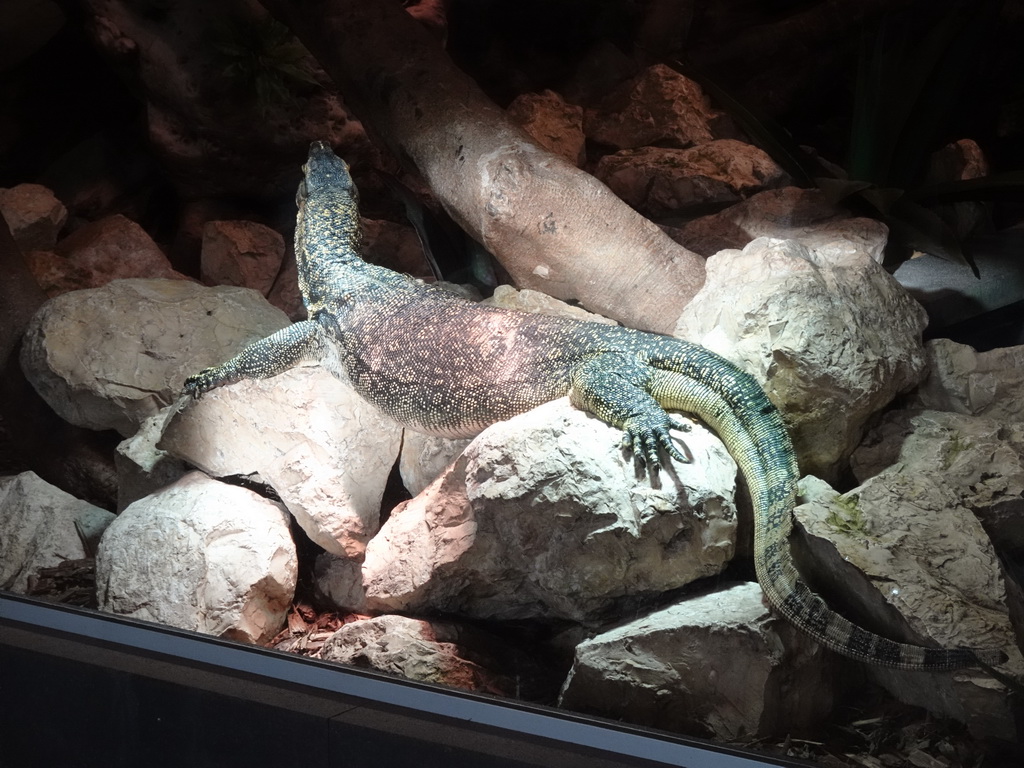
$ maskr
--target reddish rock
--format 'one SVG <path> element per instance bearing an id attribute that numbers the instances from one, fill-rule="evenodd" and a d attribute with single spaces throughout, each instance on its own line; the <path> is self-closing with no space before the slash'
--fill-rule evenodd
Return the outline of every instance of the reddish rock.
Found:
<path id="1" fill-rule="evenodd" d="M 546 90 L 541 93 L 527 93 L 519 96 L 507 107 L 510 118 L 519 125 L 541 146 L 553 153 L 561 156 L 574 165 L 581 166 L 585 160 L 585 139 L 583 131 L 583 108 L 568 103 L 558 94 L 550 90 Z"/>
<path id="2" fill-rule="evenodd" d="M 345 624 L 328 639 L 319 655 L 324 659 L 361 667 L 368 667 L 409 679 L 495 694 L 513 695 L 516 688 L 515 681 L 499 673 L 497 663 L 492 658 L 490 666 L 479 663 L 486 645 L 485 633 L 465 631 L 448 622 L 428 621 L 393 615 L 386 615 Z M 467 635 L 470 643 L 466 646 Z"/>
<path id="3" fill-rule="evenodd" d="M 25 183 L 11 188 L 0 189 L 0 212 L 6 221 L 16 242 L 24 251 L 52 249 L 57 241 L 58 236 L 68 217 L 67 209 L 54 195 L 52 191 L 42 185 Z"/>
<path id="4" fill-rule="evenodd" d="M 732 138 L 737 134 L 730 121 L 720 112 L 711 108 L 706 97 L 698 84 L 663 65 L 656 65 L 647 69 L 608 95 L 595 110 L 588 111 L 585 124 L 586 137 L 601 144 L 620 149 L 634 148 L 656 144 L 667 147 L 684 148 L 721 138 Z"/>
<path id="5" fill-rule="evenodd" d="M 784 171 L 764 152 L 757 147 L 734 140 L 724 139 L 705 143 L 689 149 L 646 147 L 626 150 L 601 158 L 594 173 L 623 200 L 640 211 L 655 216 L 696 211 L 705 206 L 735 203 L 761 190 L 787 185 L 788 178 Z"/>
<path id="6" fill-rule="evenodd" d="M 285 242 L 280 233 L 264 225 L 250 221 L 209 221 L 203 231 L 201 263 L 201 278 L 207 285 L 229 285 L 252 288 L 265 296 L 269 294 L 280 271 L 285 252 Z"/>
<path id="7" fill-rule="evenodd" d="M 119 213 L 85 225 L 57 244 L 55 252 L 67 262 L 62 268 L 61 263 L 49 258 L 38 260 L 38 264 L 45 266 L 46 274 L 53 285 L 61 288 L 60 292 L 75 289 L 100 287 L 115 279 L 136 278 L 187 278 L 174 269 L 161 249 L 138 224 Z"/>

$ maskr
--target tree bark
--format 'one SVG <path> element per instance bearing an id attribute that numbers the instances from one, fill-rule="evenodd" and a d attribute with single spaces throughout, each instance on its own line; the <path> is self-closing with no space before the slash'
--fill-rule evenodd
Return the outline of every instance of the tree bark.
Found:
<path id="1" fill-rule="evenodd" d="M 640 329 L 670 333 L 681 311 L 704 282 L 703 259 L 670 240 L 658 227 L 632 210 L 598 180 L 532 143 L 439 48 L 436 38 L 410 18 L 394 0 L 261 0 L 264 6 L 293 30 L 341 89 L 347 103 L 364 122 L 399 157 L 422 175 L 453 219 L 494 254 L 520 287 L 532 288 L 566 300 L 577 300 L 586 308 Z"/>

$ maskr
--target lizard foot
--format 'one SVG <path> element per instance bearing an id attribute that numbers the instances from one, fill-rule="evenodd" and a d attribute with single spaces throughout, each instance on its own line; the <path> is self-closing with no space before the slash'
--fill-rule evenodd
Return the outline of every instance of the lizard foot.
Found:
<path id="1" fill-rule="evenodd" d="M 674 459 L 682 463 L 689 463 L 692 459 L 686 456 L 672 441 L 670 430 L 676 426 L 666 417 L 659 419 L 636 417 L 624 424 L 624 433 L 621 445 L 652 471 L 658 471 L 662 464 L 659 448 Z"/>
<path id="2" fill-rule="evenodd" d="M 190 396 L 194 399 L 198 400 L 205 393 L 218 386 L 223 383 L 222 378 L 217 372 L 217 368 L 207 368 L 199 373 L 189 377 L 185 381 L 183 387 L 183 394 Z"/>

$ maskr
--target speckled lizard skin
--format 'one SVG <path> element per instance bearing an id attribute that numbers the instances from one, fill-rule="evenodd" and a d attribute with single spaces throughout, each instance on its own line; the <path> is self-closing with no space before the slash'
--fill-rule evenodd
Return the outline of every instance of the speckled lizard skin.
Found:
<path id="1" fill-rule="evenodd" d="M 771 605 L 791 623 L 837 653 L 868 663 L 907 669 L 947 670 L 977 663 L 999 663 L 1005 658 L 1000 651 L 928 648 L 894 642 L 855 625 L 833 611 L 800 580 L 788 547 L 798 472 L 794 451 L 782 418 L 753 377 L 704 348 L 677 339 L 606 325 L 481 306 L 406 276 L 364 262 L 358 254 L 358 196 L 346 164 L 325 143 L 313 143 L 297 196 L 298 212 L 295 246 L 300 286 L 310 317 L 253 344 L 225 364 L 204 370 L 186 381 L 185 391 L 194 396 L 239 379 L 272 377 L 302 360 L 318 360 L 337 377 L 349 379 L 361 395 L 403 425 L 422 432 L 453 437 L 471 437 L 490 424 L 567 394 L 573 404 L 624 430 L 623 443 L 654 471 L 660 466 L 659 450 L 682 461 L 686 460 L 669 437 L 669 408 L 695 413 L 720 435 L 746 478 L 755 511 L 755 561 L 757 577 Z"/>

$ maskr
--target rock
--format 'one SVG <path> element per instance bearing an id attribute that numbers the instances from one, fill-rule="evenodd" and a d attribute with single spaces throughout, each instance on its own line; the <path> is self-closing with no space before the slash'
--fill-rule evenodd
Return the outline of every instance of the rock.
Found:
<path id="1" fill-rule="evenodd" d="M 823 592 L 841 595 L 854 620 L 896 640 L 945 647 L 997 647 L 1011 657 L 1000 669 L 1018 680 L 1024 672 L 1024 658 L 1017 646 L 1006 603 L 1006 590 L 998 557 L 979 522 L 950 486 L 893 466 L 842 496 L 820 481 L 802 483 L 801 492 L 807 502 L 797 507 L 794 514 L 804 532 L 797 543 L 803 564 Z M 963 670 L 945 675 L 867 667 L 868 675 L 902 701 L 966 723 L 976 737 L 1017 740 L 1009 692 L 981 670 Z"/>
<path id="2" fill-rule="evenodd" d="M 297 266 L 294 257 L 290 256 L 285 259 L 281 270 L 267 298 L 270 303 L 285 313 L 292 322 L 307 319 L 307 314 L 299 286 Z"/>
<path id="3" fill-rule="evenodd" d="M 117 508 L 120 513 L 132 503 L 178 480 L 188 472 L 187 465 L 156 446 L 166 426 L 176 411 L 177 406 L 168 406 L 152 416 L 144 420 L 135 434 L 120 443 L 117 447 L 114 457 L 118 480 L 117 485 Z"/>
<path id="4" fill-rule="evenodd" d="M 1024 421 L 1024 346 L 1007 347 L 978 353 L 971 347 L 946 339 L 934 339 L 925 344 L 928 374 L 910 400 L 911 406 L 986 417 L 1003 423 Z"/>
<path id="5" fill-rule="evenodd" d="M 0 189 L 0 213 L 6 221 L 16 242 L 23 252 L 52 249 L 55 245 L 59 234 L 67 220 L 68 214 L 67 210 L 50 189 L 41 185 L 29 183 L 24 183 L 10 188 Z"/>
<path id="6" fill-rule="evenodd" d="M 246 206 L 241 200 L 215 197 L 185 200 L 181 201 L 174 234 L 168 253 L 174 264 L 186 265 L 190 273 L 198 272 L 200 267 L 204 232 L 207 224 L 216 221 L 259 220 L 258 216 L 251 206 Z"/>
<path id="7" fill-rule="evenodd" d="M 360 223 L 362 238 L 362 257 L 369 262 L 381 265 L 398 272 L 421 278 L 433 276 L 424 256 L 423 249 L 416 231 L 410 226 L 384 220 L 362 218 Z"/>
<path id="8" fill-rule="evenodd" d="M 212 391 L 190 404 L 172 419 L 158 447 L 216 477 L 257 474 L 272 487 L 312 541 L 326 550 L 345 557 L 360 558 L 366 543 L 378 528 L 380 504 L 384 488 L 399 451 L 402 429 L 364 400 L 345 382 L 340 381 L 319 366 L 306 365 L 294 368 L 267 380 L 244 380 Z"/>
<path id="9" fill-rule="evenodd" d="M 589 322 L 597 322 L 616 326 L 615 321 L 560 300 L 538 291 L 528 289 L 518 290 L 508 285 L 498 285 L 491 296 L 479 303 L 486 306 L 495 306 L 524 312 L 566 317 Z"/>
<path id="10" fill-rule="evenodd" d="M 853 253 L 865 253 L 876 262 L 882 263 L 888 232 L 885 225 L 873 219 L 856 217 L 828 202 L 820 191 L 788 186 L 778 189 L 764 190 L 719 212 L 664 229 L 676 242 L 707 258 L 724 249 L 742 249 L 759 236 L 797 241 L 823 258 L 829 260 Z"/>
<path id="11" fill-rule="evenodd" d="M 43 480 L 33 472 L 29 471 L 14 476 L 0 477 L 0 589 L 25 594 L 30 583 L 40 568 L 54 567 L 67 560 L 82 559 L 92 554 L 85 546 L 114 519 L 114 514 L 76 498 Z M 79 531 L 86 535 L 85 541 Z"/>
<path id="12" fill-rule="evenodd" d="M 269 294 L 280 271 L 285 252 L 284 239 L 278 232 L 264 225 L 249 221 L 209 221 L 203 230 L 201 262 L 201 277 L 207 285 L 230 285 L 251 288 L 265 296 Z"/>
<path id="13" fill-rule="evenodd" d="M 860 483 L 898 464 L 898 471 L 950 488 L 979 519 L 1002 554 L 1024 553 L 1024 422 L 1008 423 L 949 412 L 902 410 L 886 414 L 851 457 L 851 468 Z"/>
<path id="14" fill-rule="evenodd" d="M 677 149 L 661 147 L 645 147 L 624 150 L 601 158 L 594 172 L 614 193 L 631 206 L 651 216 L 691 213 L 706 206 L 734 203 L 770 187 L 784 186 L 789 183 L 788 176 L 766 153 L 754 146 L 730 139 L 722 139 L 701 144 L 689 149 Z"/>
<path id="15" fill-rule="evenodd" d="M 253 290 L 229 287 L 208 288 L 183 280 L 118 280 L 100 288 L 72 292 L 49 300 L 35 315 L 27 331 L 21 354 L 22 370 L 37 391 L 60 416 L 70 423 L 93 429 L 115 429 L 125 436 L 133 435 L 143 421 L 177 399 L 186 376 L 230 358 L 246 345 L 287 325 L 287 319 Z"/>
<path id="16" fill-rule="evenodd" d="M 438 288 L 470 301 L 478 302 L 482 301 L 480 292 L 478 288 L 470 284 L 464 284 L 440 280 L 433 283 L 434 287 Z"/>
<path id="17" fill-rule="evenodd" d="M 825 652 L 787 623 L 774 617 L 764 605 L 761 589 L 755 582 L 719 589 L 675 604 L 597 635 L 577 645 L 573 666 L 562 690 L 559 706 L 655 728 L 732 741 L 799 732 L 827 717 L 832 707 L 831 675 Z"/>
<path id="18" fill-rule="evenodd" d="M 282 627 L 296 586 L 297 558 L 284 508 L 245 489 L 224 484 L 194 471 L 153 495 L 132 504 L 108 527 L 97 554 L 97 590 L 100 610 L 236 640 L 257 643 L 271 639 Z"/>
<path id="19" fill-rule="evenodd" d="M 329 552 L 322 552 L 314 560 L 313 582 L 314 596 L 320 604 L 330 606 L 342 611 L 361 613 L 365 612 L 365 595 L 362 584 L 361 562 L 355 559 L 339 556 Z"/>
<path id="20" fill-rule="evenodd" d="M 405 488 L 414 496 L 420 493 L 447 469 L 470 443 L 471 439 L 456 439 L 427 435 L 410 430 L 405 430 L 403 438 L 399 464 L 400 474 Z"/>
<path id="21" fill-rule="evenodd" d="M 36 250 L 23 253 L 25 261 L 35 281 L 48 297 L 52 298 L 61 294 L 88 286 L 90 281 L 90 274 L 85 268 L 81 268 L 64 258 L 51 251 Z"/>
<path id="22" fill-rule="evenodd" d="M 592 141 L 621 150 L 658 144 L 663 147 L 684 148 L 722 138 L 733 138 L 735 133 L 730 120 L 722 113 L 710 107 L 708 100 L 698 84 L 661 64 L 648 68 L 607 95 L 596 109 L 586 111 L 585 134 Z"/>
<path id="23" fill-rule="evenodd" d="M 411 0 L 404 7 L 407 13 L 428 29 L 441 41 L 442 45 L 446 44 L 448 27 L 447 10 L 445 0 Z"/>
<path id="24" fill-rule="evenodd" d="M 320 658 L 344 664 L 373 669 L 412 680 L 501 695 L 511 695 L 515 690 L 515 683 L 495 669 L 479 664 L 480 650 L 465 647 L 465 634 L 479 641 L 484 633 L 469 633 L 448 622 L 427 621 L 394 615 L 387 615 L 347 623 L 328 638 L 319 654 Z"/>
<path id="25" fill-rule="evenodd" d="M 368 546 L 363 571 L 368 611 L 441 611 L 494 619 L 557 617 L 580 621 L 596 617 L 621 602 L 646 598 L 720 572 L 733 554 L 736 521 L 733 502 L 735 465 L 717 439 L 697 425 L 685 439 L 694 462 L 674 465 L 652 481 L 618 448 L 622 432 L 573 407 L 563 398 L 487 428 L 468 446 L 456 463 L 417 497 L 397 507 Z"/>
<path id="26" fill-rule="evenodd" d="M 175 271 L 161 249 L 137 223 L 119 214 L 115 214 L 83 226 L 57 244 L 54 252 L 67 263 L 59 286 L 65 291 L 99 287 L 117 279 L 136 278 L 155 278 L 186 279 L 184 275 Z M 48 268 L 56 269 L 51 259 L 47 264 Z"/>
<path id="27" fill-rule="evenodd" d="M 868 419 L 891 402 L 896 395 L 913 387 L 925 373 L 924 356 L 920 338 L 927 319 L 919 305 L 866 253 L 833 251 L 828 258 L 794 241 L 757 238 L 741 251 L 725 250 L 708 259 L 706 284 L 681 315 L 675 334 L 704 346 L 737 363 L 763 383 L 770 398 L 785 413 L 803 471 L 828 478 L 838 477 L 863 434 Z"/>
<path id="28" fill-rule="evenodd" d="M 989 172 L 989 164 L 980 146 L 973 139 L 962 139 L 949 144 L 930 156 L 926 174 L 926 183 L 939 183 L 975 179 L 987 176 Z M 958 238 L 966 239 L 978 225 L 989 218 L 987 203 L 979 200 L 966 200 L 958 202 L 938 205 L 935 209 L 952 229 Z"/>
<path id="29" fill-rule="evenodd" d="M 560 95 L 549 89 L 539 93 L 523 93 L 516 97 L 507 108 L 510 118 L 530 135 L 538 145 L 563 158 L 573 165 L 582 166 L 585 161 L 585 139 L 583 131 L 583 108 L 567 103 Z"/>
<path id="30" fill-rule="evenodd" d="M 947 145 L 940 150 L 932 154 L 927 172 L 927 181 L 933 183 L 976 179 L 989 175 L 989 164 L 980 146 L 973 139 L 961 139 Z"/>

